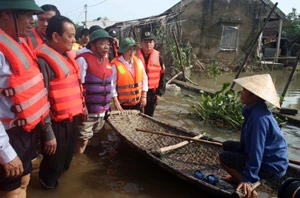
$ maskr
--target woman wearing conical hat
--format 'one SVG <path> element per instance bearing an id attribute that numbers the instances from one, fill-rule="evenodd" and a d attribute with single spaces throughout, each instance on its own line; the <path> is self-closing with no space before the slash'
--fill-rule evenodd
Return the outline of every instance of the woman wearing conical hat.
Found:
<path id="1" fill-rule="evenodd" d="M 242 110 L 244 120 L 241 131 L 240 142 L 231 141 L 227 141 L 223 143 L 224 152 L 220 153 L 220 162 L 223 167 L 229 174 L 221 178 L 224 180 L 231 181 L 239 184 L 237 189 L 242 189 L 248 198 L 252 196 L 252 185 L 253 183 L 262 179 L 277 179 L 285 175 L 288 165 L 288 159 L 287 144 L 283 135 L 275 119 L 265 103 L 266 101 L 280 108 L 278 96 L 270 74 L 264 74 L 262 75 L 257 75 L 240 78 L 233 80 L 235 82 L 243 87 L 241 98 L 241 102 L 245 105 Z"/>

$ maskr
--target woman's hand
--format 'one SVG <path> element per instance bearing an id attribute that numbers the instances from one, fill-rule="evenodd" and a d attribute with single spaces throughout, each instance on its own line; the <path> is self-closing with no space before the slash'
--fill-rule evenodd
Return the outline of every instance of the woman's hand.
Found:
<path id="1" fill-rule="evenodd" d="M 147 102 L 147 98 L 142 96 L 141 99 L 141 103 L 140 107 L 143 108 L 146 106 Z"/>
<path id="2" fill-rule="evenodd" d="M 252 185 L 246 182 L 242 182 L 238 185 L 237 190 L 241 190 L 240 189 L 244 192 L 244 197 L 250 198 L 252 195 Z"/>
<path id="3" fill-rule="evenodd" d="M 120 104 L 116 96 L 115 98 L 114 96 L 113 101 L 115 109 L 119 111 L 123 111 L 123 109 Z"/>

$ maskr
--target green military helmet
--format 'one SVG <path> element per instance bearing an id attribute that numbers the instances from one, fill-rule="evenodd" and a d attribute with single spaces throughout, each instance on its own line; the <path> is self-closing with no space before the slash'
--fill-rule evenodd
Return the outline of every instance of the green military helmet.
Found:
<path id="1" fill-rule="evenodd" d="M 42 12 L 44 12 L 42 8 L 41 8 L 36 4 L 34 0 L 0 0 L 0 10 L 26 10 L 35 11 L 35 14 Z"/>
<path id="2" fill-rule="evenodd" d="M 103 29 L 98 29 L 91 33 L 90 38 L 90 42 L 92 42 L 101 38 L 105 38 L 114 39 Z"/>
<path id="3" fill-rule="evenodd" d="M 122 53 L 126 52 L 130 47 L 135 46 L 137 48 L 141 47 L 135 42 L 136 41 L 132 38 L 124 38 L 121 43 L 120 45 L 119 52 Z"/>
<path id="4" fill-rule="evenodd" d="M 87 46 L 87 48 L 90 48 L 90 43 L 91 43 L 99 39 L 104 38 L 108 38 L 111 42 L 113 38 L 103 29 L 99 29 L 97 30 L 96 30 L 90 34 L 90 38 L 89 42 Z"/>

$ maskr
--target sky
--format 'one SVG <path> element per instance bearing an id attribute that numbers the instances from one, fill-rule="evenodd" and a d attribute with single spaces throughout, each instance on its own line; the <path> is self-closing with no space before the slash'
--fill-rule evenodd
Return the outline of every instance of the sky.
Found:
<path id="1" fill-rule="evenodd" d="M 157 15 L 162 13 L 180 1 L 180 0 L 118 0 L 35 0 L 39 6 L 46 4 L 52 4 L 56 6 L 60 11 L 62 15 L 66 16 L 75 22 L 81 24 L 81 22 L 85 21 L 85 12 L 84 5 L 87 4 L 87 20 L 91 21 L 100 17 L 106 17 L 113 21 L 124 21 L 142 18 Z M 300 12 L 300 0 L 272 0 L 273 3 L 278 2 L 277 8 L 280 8 L 286 15 L 292 11 L 292 8 L 296 8 L 298 15 Z"/>

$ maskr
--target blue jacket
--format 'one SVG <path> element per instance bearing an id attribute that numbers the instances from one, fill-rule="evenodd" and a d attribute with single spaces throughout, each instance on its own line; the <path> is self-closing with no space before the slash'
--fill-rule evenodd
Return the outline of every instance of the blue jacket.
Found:
<path id="1" fill-rule="evenodd" d="M 288 157 L 287 144 L 277 122 L 274 118 L 272 114 L 263 101 L 259 101 L 259 102 L 252 106 L 251 107 L 247 106 L 244 107 L 242 113 L 244 117 L 244 121 L 242 125 L 242 130 L 239 149 L 241 153 L 245 153 L 248 157 L 248 161 L 246 162 L 246 166 L 242 174 L 243 175 L 241 181 L 244 182 L 252 183 L 260 180 L 258 174 L 262 164 L 269 169 L 270 173 L 273 173 L 279 177 L 283 176 L 286 172 L 288 165 Z"/>

